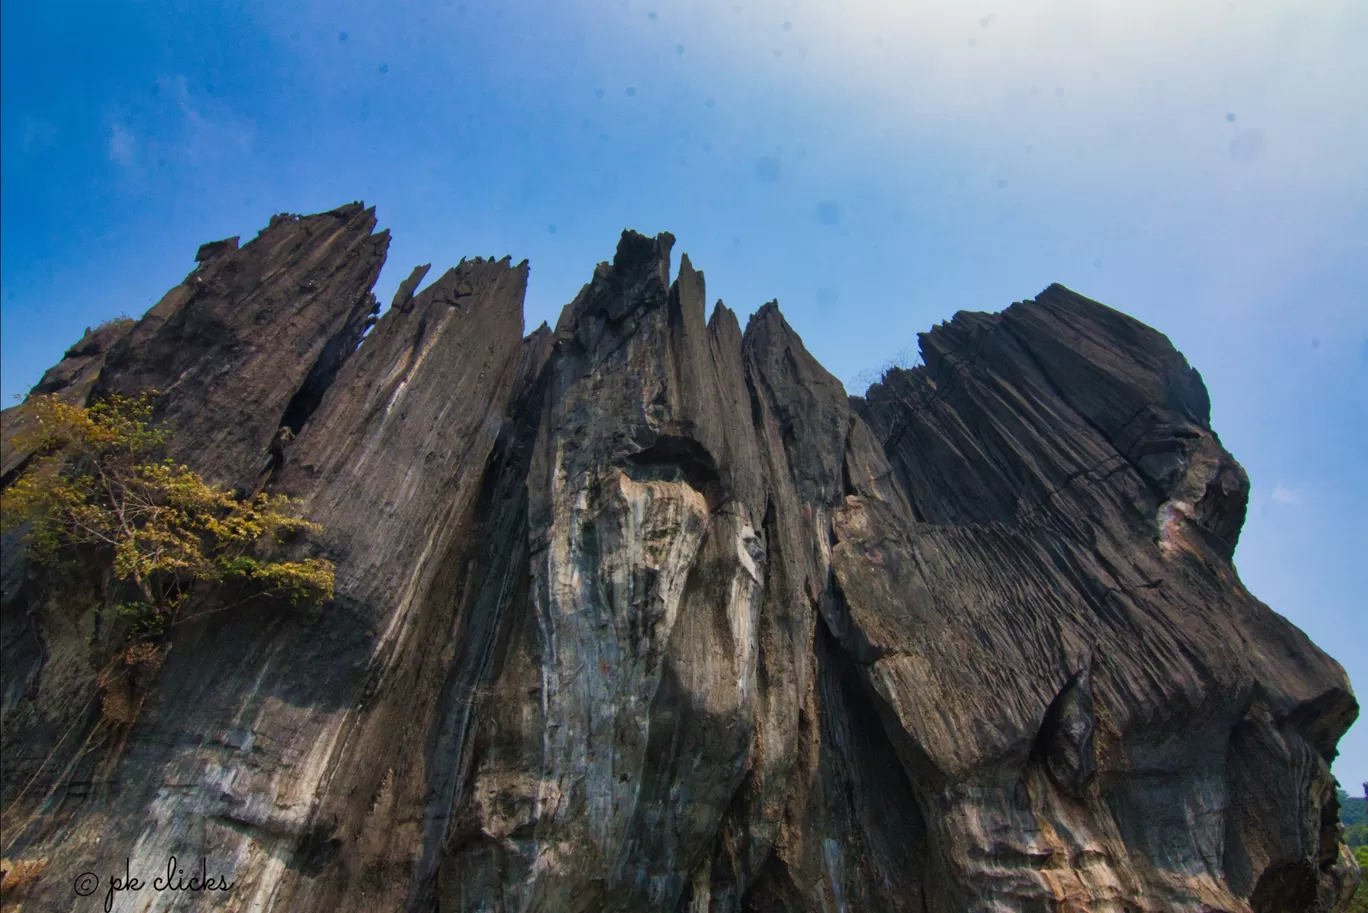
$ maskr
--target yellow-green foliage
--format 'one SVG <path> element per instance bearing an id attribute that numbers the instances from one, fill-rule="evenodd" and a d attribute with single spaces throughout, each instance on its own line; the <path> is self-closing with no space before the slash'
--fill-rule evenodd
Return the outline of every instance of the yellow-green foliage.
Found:
<path id="1" fill-rule="evenodd" d="M 277 561 L 262 557 L 271 543 L 320 527 L 291 515 L 296 503 L 285 497 L 262 494 L 241 502 L 224 489 L 210 485 L 188 467 L 158 458 L 166 433 L 151 426 L 152 396 L 133 398 L 113 396 L 85 408 L 51 396 L 33 397 L 20 408 L 31 411 L 31 430 L 15 445 L 35 452 L 22 476 L 4 493 L 3 513 L 6 530 L 28 523 L 27 542 L 36 564 L 54 571 L 73 562 L 97 561 L 108 568 L 129 597 L 117 603 L 118 613 L 131 623 L 129 637 L 160 632 L 180 617 L 186 600 L 193 595 L 209 596 L 226 584 L 237 584 L 238 602 L 260 598 L 282 599 L 293 604 L 319 603 L 332 597 L 334 574 L 332 563 L 323 560 Z"/>
<path id="2" fill-rule="evenodd" d="M 125 314 L 122 314 L 103 321 L 94 328 L 97 331 L 110 327 L 115 326 L 122 328 L 127 328 L 133 326 L 137 321 L 133 318 Z"/>
<path id="3" fill-rule="evenodd" d="M 1356 848 L 1356 856 L 1362 872 L 1362 879 L 1356 893 L 1344 909 L 1344 913 L 1368 913 L 1368 847 L 1361 846 Z"/>

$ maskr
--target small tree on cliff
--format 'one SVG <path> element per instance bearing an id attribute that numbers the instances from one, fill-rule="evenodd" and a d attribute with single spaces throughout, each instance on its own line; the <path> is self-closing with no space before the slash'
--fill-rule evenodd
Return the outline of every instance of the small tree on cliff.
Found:
<path id="1" fill-rule="evenodd" d="M 288 498 L 263 494 L 241 501 L 182 465 L 158 457 L 167 435 L 151 425 L 152 398 L 147 394 L 136 398 L 111 396 L 88 407 L 73 405 L 53 396 L 32 397 L 21 408 L 30 412 L 27 429 L 14 444 L 33 453 L 21 476 L 3 494 L 3 526 L 7 531 L 27 525 L 26 543 L 35 565 L 60 578 L 83 565 L 105 571 L 112 583 L 106 602 L 114 611 L 117 647 L 99 675 L 105 719 L 130 724 L 145 697 L 145 685 L 162 661 L 162 636 L 175 623 L 256 600 L 280 600 L 297 606 L 331 599 L 335 568 L 326 560 L 283 561 L 264 557 L 271 543 L 320 528 L 289 513 L 297 505 Z M 192 600 L 208 607 L 187 612 Z"/>

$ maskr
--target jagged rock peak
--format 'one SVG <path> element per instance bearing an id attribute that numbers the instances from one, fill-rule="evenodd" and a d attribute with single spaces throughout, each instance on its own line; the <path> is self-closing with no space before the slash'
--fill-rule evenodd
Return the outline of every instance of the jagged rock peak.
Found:
<path id="1" fill-rule="evenodd" d="M 401 282 L 392 300 L 391 307 L 402 310 L 406 309 L 411 302 L 416 289 L 431 268 L 431 263 L 416 266 L 407 278 Z M 464 259 L 460 262 L 464 264 Z"/>
<path id="2" fill-rule="evenodd" d="M 237 250 L 239 245 L 239 235 L 225 239 L 206 243 L 200 246 L 195 257 L 196 263 L 201 263 L 223 254 L 230 253 Z"/>
<path id="3" fill-rule="evenodd" d="M 102 668 L 89 658 L 106 579 L 96 569 L 55 586 L 30 570 L 12 533 L 0 558 L 0 687 L 4 726 L 0 768 L 7 860 L 50 860 L 22 898 L 33 909 L 70 907 L 72 872 L 156 874 L 173 854 L 236 881 L 235 894 L 186 897 L 187 909 L 338 910 L 958 913 L 965 910 L 1274 913 L 1335 910 L 1360 877 L 1339 836 L 1331 759 L 1359 709 L 1342 667 L 1243 587 L 1231 559 L 1248 502 L 1248 477 L 1214 434 L 1202 379 L 1162 333 L 1057 284 L 998 313 L 962 312 L 921 336 L 924 365 L 890 371 L 862 397 L 850 397 L 769 301 L 741 325 L 719 300 L 705 324 L 706 282 L 684 254 L 671 282 L 672 235 L 626 232 L 556 322 L 524 333 L 527 261 L 465 258 L 418 292 L 429 265 L 413 270 L 382 316 L 372 290 L 389 245 L 371 210 L 356 202 L 319 216 L 278 216 L 251 242 L 206 244 L 195 271 L 138 321 L 90 331 L 36 387 L 74 402 L 156 386 L 173 455 L 222 485 L 293 496 L 321 531 L 289 547 L 337 562 L 335 600 L 312 614 L 281 607 L 208 613 L 174 629 L 149 704 L 113 758 L 83 748 Z M 13 484 L 30 456 L 11 444 L 22 417 L 5 411 L 3 485 Z"/>

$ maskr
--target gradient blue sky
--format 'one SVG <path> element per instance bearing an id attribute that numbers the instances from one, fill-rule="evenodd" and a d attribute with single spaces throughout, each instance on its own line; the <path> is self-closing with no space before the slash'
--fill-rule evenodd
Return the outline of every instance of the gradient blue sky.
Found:
<path id="1" fill-rule="evenodd" d="M 959 309 L 996 310 L 1058 281 L 1161 328 L 1201 371 L 1212 394 L 1214 427 L 1253 478 L 1250 515 L 1235 560 L 1247 586 L 1338 658 L 1361 688 L 1368 678 L 1365 576 L 1368 560 L 1368 130 L 1368 6 L 1359 0 L 1248 2 L 1021 0 L 1012 4 L 875 0 L 519 0 L 484 2 L 9 2 L 0 3 L 0 306 L 5 401 L 27 389 L 90 324 L 121 313 L 139 315 L 190 270 L 197 244 L 230 235 L 253 236 L 275 211 L 314 212 L 363 198 L 395 236 L 377 292 L 384 302 L 415 263 L 433 262 L 435 275 L 467 254 L 531 259 L 527 328 L 555 318 L 626 228 L 673 232 L 719 296 L 744 315 L 775 296 L 814 354 L 851 387 Z M 1368 776 L 1368 722 L 1345 738 L 1335 773 L 1353 793 Z"/>

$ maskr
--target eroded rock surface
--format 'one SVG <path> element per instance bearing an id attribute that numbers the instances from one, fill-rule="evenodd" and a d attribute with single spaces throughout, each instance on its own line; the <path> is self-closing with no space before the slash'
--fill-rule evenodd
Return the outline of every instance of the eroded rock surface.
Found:
<path id="1" fill-rule="evenodd" d="M 704 276 L 682 255 L 671 279 L 672 236 L 628 233 L 552 328 L 522 334 L 526 262 L 466 260 L 418 292 L 428 267 L 417 268 L 379 319 L 371 290 L 386 251 L 372 211 L 355 204 L 317 217 L 277 217 L 255 241 L 205 244 L 194 272 L 135 325 L 89 335 L 36 387 L 75 399 L 157 387 L 174 454 L 225 486 L 293 494 L 325 531 L 299 548 L 337 562 L 337 599 L 314 613 L 265 608 L 211 615 L 176 632 L 152 702 L 112 762 L 87 749 L 95 681 L 88 654 L 98 592 L 45 590 L 7 540 L 3 594 L 5 857 L 48 862 L 22 899 L 26 909 L 86 909 L 70 890 L 77 873 L 160 872 L 171 853 L 233 876 L 231 895 L 124 894 L 115 909 L 558 911 L 1166 911 L 1246 913 L 1334 909 L 1359 877 L 1340 841 L 1330 760 L 1358 708 L 1341 667 L 1242 587 L 1231 560 L 1246 507 L 1249 480 L 1212 431 L 1202 380 L 1161 333 L 1057 285 L 998 314 L 962 313 L 921 338 L 926 367 L 893 372 L 857 399 L 814 360 L 772 302 L 741 325 L 720 301 L 707 316 Z M 25 456 L 6 450 L 7 482 Z"/>

